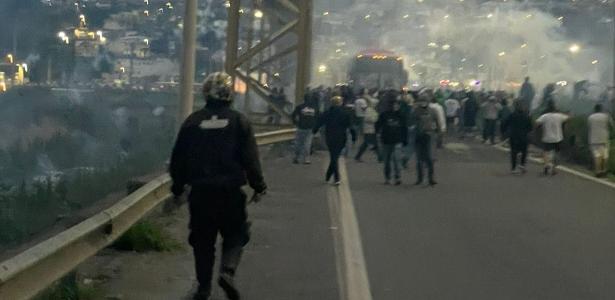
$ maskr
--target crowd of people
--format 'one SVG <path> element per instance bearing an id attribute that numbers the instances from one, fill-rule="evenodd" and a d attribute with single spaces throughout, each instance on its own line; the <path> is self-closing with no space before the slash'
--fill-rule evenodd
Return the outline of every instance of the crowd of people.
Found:
<path id="1" fill-rule="evenodd" d="M 544 157 L 544 175 L 553 175 L 557 173 L 558 154 L 564 139 L 564 127 L 571 114 L 558 111 L 553 90 L 545 88 L 540 106 L 532 109 L 532 103 L 537 93 L 527 77 L 517 95 L 501 91 L 450 90 L 446 88 L 410 90 L 382 89 L 359 89 L 346 85 L 327 88 L 322 87 L 306 90 L 304 102 L 293 111 L 292 118 L 297 127 L 296 148 L 293 162 L 309 164 L 313 137 L 320 132 L 330 153 L 330 164 L 325 179 L 340 184 L 337 164 L 340 156 L 353 157 L 356 162 L 362 162 L 366 152 L 372 149 L 377 160 L 383 164 L 385 184 L 401 185 L 402 170 L 409 168 L 410 161 L 416 156 L 416 185 L 423 184 L 427 169 L 427 183 L 433 187 L 437 184 L 434 173 L 435 152 L 443 147 L 445 137 L 464 139 L 472 137 L 482 138 L 482 143 L 494 145 L 502 143 L 510 146 L 510 160 L 511 172 L 515 174 L 525 174 L 529 145 L 534 142 L 542 146 Z M 602 104 L 596 104 L 592 115 L 588 119 L 588 144 L 591 148 L 596 176 L 607 175 L 607 164 L 609 156 L 609 139 L 613 124 L 611 116 L 605 112 Z M 532 141 L 533 132 L 537 132 L 542 137 L 537 141 Z M 353 156 L 351 152 L 356 141 L 360 144 Z"/>
<path id="2" fill-rule="evenodd" d="M 292 118 L 297 127 L 295 162 L 309 164 L 312 150 L 312 137 L 321 132 L 331 157 L 325 179 L 340 185 L 339 158 L 343 155 L 350 157 L 352 148 L 349 141 L 362 143 L 353 158 L 361 163 L 366 150 L 371 149 L 384 167 L 385 184 L 401 185 L 402 169 L 407 168 L 412 158 L 416 155 L 417 185 L 423 184 L 425 176 L 430 187 L 436 185 L 434 167 L 434 147 L 443 147 L 445 135 L 466 138 L 478 127 L 483 129 L 482 137 L 485 143 L 495 143 L 496 132 L 499 124 L 502 140 L 507 140 L 511 147 L 511 167 L 514 173 L 524 173 L 530 132 L 541 126 L 545 157 L 545 174 L 555 174 L 557 157 L 563 138 L 563 126 L 570 116 L 557 111 L 554 99 L 548 97 L 543 110 L 534 123 L 529 111 L 534 92 L 528 79 L 515 101 L 512 95 L 501 92 L 452 91 L 424 89 L 413 91 L 388 89 L 380 90 L 361 89 L 357 94 L 351 86 L 308 90 L 305 94 L 305 101 L 294 110 Z M 190 221 L 189 242 L 193 249 L 198 286 L 191 298 L 197 300 L 208 300 L 211 293 L 218 233 L 223 238 L 217 283 L 231 300 L 240 300 L 240 294 L 234 280 L 244 248 L 250 239 L 250 228 L 246 208 L 247 202 L 258 203 L 267 192 L 267 185 L 263 176 L 254 131 L 247 117 L 232 108 L 234 83 L 232 77 L 225 73 L 213 73 L 208 76 L 203 84 L 205 107 L 191 114 L 182 125 L 171 156 L 169 171 L 172 180 L 171 191 L 177 201 L 188 190 Z M 588 121 L 588 143 L 591 148 L 597 175 L 605 174 L 609 150 L 608 142 L 613 121 L 598 103 Z M 252 198 L 248 199 L 242 188 L 247 183 L 254 191 Z M 285 92 L 277 90 L 280 102 Z"/>

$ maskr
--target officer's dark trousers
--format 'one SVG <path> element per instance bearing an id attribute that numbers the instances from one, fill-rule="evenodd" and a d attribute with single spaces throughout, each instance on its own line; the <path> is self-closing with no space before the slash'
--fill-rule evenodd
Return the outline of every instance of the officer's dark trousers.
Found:
<path id="1" fill-rule="evenodd" d="M 210 290 L 215 256 L 215 244 L 219 232 L 223 240 L 222 246 L 221 271 L 228 272 L 234 274 L 240 261 L 243 247 L 247 244 L 250 238 L 246 209 L 246 195 L 239 187 L 231 188 L 193 187 L 189 197 L 190 219 L 190 228 L 189 243 L 193 248 L 197 278 L 201 288 Z"/>
<path id="2" fill-rule="evenodd" d="M 417 134 L 416 139 L 417 163 L 417 182 L 422 182 L 424 178 L 424 167 L 426 166 L 428 170 L 428 180 L 433 183 L 434 179 L 434 167 L 432 151 L 432 145 L 431 136 L 428 134 Z"/>
<path id="3" fill-rule="evenodd" d="M 329 181 L 333 175 L 334 178 L 335 183 L 336 182 L 340 181 L 339 166 L 339 159 L 341 155 L 342 151 L 344 147 L 342 146 L 336 145 L 334 146 L 329 146 L 330 162 L 329 166 L 326 173 L 326 180 Z"/>

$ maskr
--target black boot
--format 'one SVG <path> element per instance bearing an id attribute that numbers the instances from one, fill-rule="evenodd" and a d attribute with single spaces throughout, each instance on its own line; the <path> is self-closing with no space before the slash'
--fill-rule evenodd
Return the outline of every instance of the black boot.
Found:
<path id="1" fill-rule="evenodd" d="M 224 290 L 229 300 L 240 300 L 240 295 L 234 281 L 234 276 L 230 273 L 226 272 L 222 272 L 224 273 L 221 273 L 218 281 L 219 286 Z"/>
<path id="2" fill-rule="evenodd" d="M 199 286 L 199 287 L 192 297 L 193 300 L 209 300 L 211 290 L 210 288 L 206 288 Z"/>

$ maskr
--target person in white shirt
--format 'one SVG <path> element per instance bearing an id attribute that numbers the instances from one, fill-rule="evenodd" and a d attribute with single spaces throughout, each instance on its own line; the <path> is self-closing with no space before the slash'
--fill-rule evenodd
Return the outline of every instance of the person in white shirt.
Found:
<path id="1" fill-rule="evenodd" d="M 588 117 L 588 141 L 593 158 L 595 174 L 598 177 L 606 176 L 608 167 L 609 153 L 609 143 L 610 131 L 613 127 L 613 121 L 609 115 L 603 111 L 602 105 L 597 104 L 594 109 L 594 113 Z"/>
<path id="2" fill-rule="evenodd" d="M 461 107 L 460 103 L 457 99 L 450 97 L 452 98 L 447 99 L 444 104 L 446 109 L 446 120 L 447 126 L 450 130 L 451 129 L 453 128 L 459 115 L 459 111 Z"/>
<path id="3" fill-rule="evenodd" d="M 362 137 L 364 133 L 363 131 L 364 129 L 364 122 L 366 114 L 366 111 L 368 107 L 368 102 L 366 95 L 369 95 L 368 90 L 364 89 L 361 96 L 360 95 L 358 99 L 356 99 L 354 104 L 355 116 L 357 131 L 360 137 Z"/>
<path id="4" fill-rule="evenodd" d="M 437 114 L 438 129 L 439 127 L 440 131 L 437 133 L 436 144 L 436 145 L 438 149 L 442 149 L 443 147 L 443 142 L 444 134 L 446 131 L 446 116 L 444 110 L 444 108 L 438 103 L 436 98 L 432 97 L 431 103 L 429 105 L 430 108 L 434 110 Z"/>
<path id="5" fill-rule="evenodd" d="M 536 124 L 542 127 L 542 141 L 544 149 L 544 175 L 549 175 L 547 174 L 556 175 L 557 156 L 561 148 L 561 143 L 564 139 L 563 128 L 564 123 L 569 119 L 569 116 L 565 114 L 557 112 L 554 105 L 550 104 L 545 113 L 536 120 Z"/>
<path id="6" fill-rule="evenodd" d="M 375 109 L 376 101 L 369 101 L 368 107 L 366 109 L 364 119 L 364 126 L 363 130 L 364 136 L 362 143 L 354 159 L 358 162 L 362 162 L 362 156 L 369 146 L 372 146 L 377 156 L 379 162 L 382 161 L 376 133 L 375 125 L 378 119 L 378 114 Z"/>

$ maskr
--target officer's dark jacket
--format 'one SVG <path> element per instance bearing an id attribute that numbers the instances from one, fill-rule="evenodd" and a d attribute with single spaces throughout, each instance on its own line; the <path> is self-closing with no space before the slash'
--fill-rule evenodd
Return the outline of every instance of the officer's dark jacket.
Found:
<path id="1" fill-rule="evenodd" d="M 217 105 L 211 104 L 194 113 L 184 122 L 178 136 L 172 155 L 170 166 L 170 174 L 173 180 L 173 192 L 176 194 L 181 193 L 183 185 L 222 187 L 227 187 L 231 188 L 243 186 L 247 183 L 257 192 L 265 191 L 266 187 L 262 173 L 256 142 L 252 128 L 246 117 L 225 105 Z"/>
<path id="2" fill-rule="evenodd" d="M 401 111 L 387 111 L 380 114 L 379 118 L 376 124 L 375 123 L 376 130 L 381 136 L 382 143 L 388 145 L 392 145 L 401 143 L 406 144 L 407 142 L 408 129 L 407 124 L 407 120 Z"/>

